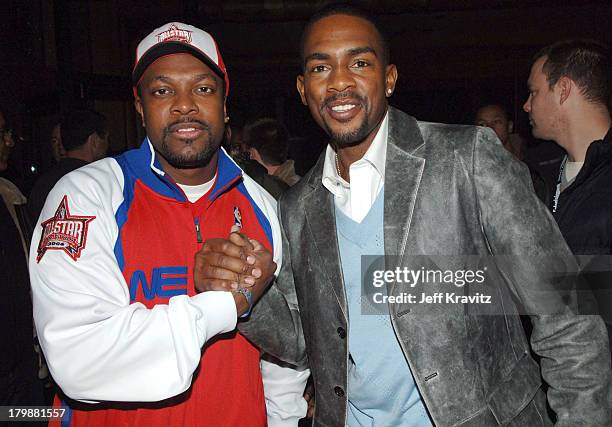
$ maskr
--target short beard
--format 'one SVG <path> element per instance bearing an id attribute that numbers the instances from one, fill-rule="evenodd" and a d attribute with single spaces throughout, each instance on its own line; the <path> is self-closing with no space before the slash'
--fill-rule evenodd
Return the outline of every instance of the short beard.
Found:
<path id="1" fill-rule="evenodd" d="M 208 124 L 199 120 L 191 120 L 190 122 L 198 123 L 203 129 L 206 134 L 207 142 L 203 150 L 191 156 L 177 154 L 172 152 L 167 141 L 170 133 L 172 132 L 171 127 L 178 123 L 167 126 L 164 130 L 163 133 L 161 146 L 156 150 L 170 165 L 176 169 L 197 169 L 208 165 L 213 157 L 220 147 L 221 141 L 213 141 L 212 133 Z M 193 140 L 187 139 L 182 142 L 186 145 L 192 144 Z M 189 123 L 182 120 L 180 123 Z"/>
<path id="2" fill-rule="evenodd" d="M 352 95 L 360 101 L 364 114 L 364 119 L 360 126 L 356 129 L 344 132 L 335 132 L 324 121 L 324 129 L 331 139 L 331 144 L 336 147 L 341 147 L 346 146 L 357 145 L 363 141 L 368 135 L 371 130 L 368 118 L 368 113 L 369 109 L 367 100 L 363 97 L 355 95 Z M 347 97 L 352 94 L 348 94 L 332 96 L 326 99 L 323 108 L 327 108 L 328 104 L 336 100 Z"/>
<path id="3" fill-rule="evenodd" d="M 370 126 L 367 114 L 362 123 L 358 128 L 351 131 L 346 132 L 342 133 L 335 132 L 326 125 L 326 131 L 331 139 L 331 144 L 336 147 L 341 147 L 348 146 L 357 145 L 367 138 L 370 131 Z"/>

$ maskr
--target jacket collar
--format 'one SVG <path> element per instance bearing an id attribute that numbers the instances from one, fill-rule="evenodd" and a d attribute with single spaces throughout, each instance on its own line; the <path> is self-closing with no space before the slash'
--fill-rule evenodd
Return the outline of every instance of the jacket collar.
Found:
<path id="1" fill-rule="evenodd" d="M 612 161 L 612 128 L 610 128 L 602 140 L 593 141 L 589 146 L 586 153 L 584 164 L 573 182 L 563 191 L 566 192 L 572 190 L 581 184 L 596 173 L 601 169 L 607 169 Z"/>
<path id="2" fill-rule="evenodd" d="M 136 178 L 141 180 L 146 186 L 161 195 L 167 197 L 183 202 L 187 201 L 185 194 L 177 185 L 175 181 L 165 172 L 151 143 L 147 136 L 141 145 L 138 149 L 129 151 L 117 157 L 117 160 L 125 159 L 130 166 Z M 220 148 L 217 164 L 217 169 L 216 180 L 210 192 L 208 197 L 211 202 L 227 191 L 242 178 L 242 171 L 238 165 L 233 161 L 223 148 Z"/>

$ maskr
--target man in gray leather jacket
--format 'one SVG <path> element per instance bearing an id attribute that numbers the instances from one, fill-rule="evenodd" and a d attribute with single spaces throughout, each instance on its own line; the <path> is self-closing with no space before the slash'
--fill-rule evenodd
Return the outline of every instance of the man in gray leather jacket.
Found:
<path id="1" fill-rule="evenodd" d="M 575 293 L 560 277 L 578 270 L 574 260 L 552 217 L 530 189 L 528 170 L 504 150 L 492 131 L 481 128 L 420 122 L 387 104 L 396 84 L 397 70 L 389 62 L 385 41 L 371 20 L 353 8 L 330 8 L 312 17 L 302 40 L 303 74 L 298 77 L 298 92 L 316 121 L 331 137 L 330 147 L 306 176 L 280 198 L 279 215 L 283 231 L 283 262 L 276 281 L 254 308 L 250 319 L 239 326 L 241 331 L 264 350 L 288 362 L 311 367 L 316 393 L 315 425 L 334 426 L 363 424 L 378 425 L 494 426 L 499 425 L 525 426 L 552 425 L 545 406 L 547 400 L 561 426 L 610 425 L 610 356 L 604 324 L 599 316 L 575 314 Z M 383 313 L 368 315 L 355 304 L 355 287 L 367 290 L 365 284 L 355 282 L 355 263 L 379 249 L 385 255 L 386 271 L 423 269 L 418 256 L 433 256 L 442 270 L 469 264 L 461 256 L 504 256 L 511 261 L 499 262 L 490 291 L 493 303 L 478 308 L 464 304 L 390 302 Z M 269 280 L 270 266 L 238 262 L 237 249 L 250 253 L 248 238 L 233 232 L 228 239 L 206 242 L 198 262 L 201 266 L 195 286 L 200 290 L 229 288 L 230 283 L 242 280 L 245 271 L 258 280 Z M 515 299 L 532 318 L 531 348 L 541 357 L 540 366 L 532 359 Z M 441 283 L 421 286 L 419 299 L 434 298 L 447 289 Z M 387 296 L 399 297 L 408 289 L 397 281 L 386 284 Z M 385 364 L 385 355 L 398 351 L 401 358 Z M 363 373 L 380 373 L 369 383 L 360 380 Z M 548 385 L 547 396 L 542 392 L 542 377 Z M 362 227 L 371 222 L 378 230 Z M 359 232 L 347 238 L 350 228 Z M 468 295 L 467 287 L 457 292 Z"/>

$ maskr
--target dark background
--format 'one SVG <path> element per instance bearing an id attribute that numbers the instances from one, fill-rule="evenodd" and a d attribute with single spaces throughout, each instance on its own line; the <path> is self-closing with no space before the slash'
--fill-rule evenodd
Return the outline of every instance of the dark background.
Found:
<path id="1" fill-rule="evenodd" d="M 143 135 L 132 104 L 133 97 L 129 78 L 138 41 L 156 27 L 173 20 L 189 23 L 207 30 L 216 38 L 228 68 L 230 79 L 229 115 L 234 126 L 262 116 L 276 117 L 287 125 L 294 141 L 294 151 L 315 155 L 323 146 L 324 138 L 300 102 L 295 89 L 295 77 L 299 71 L 298 43 L 302 27 L 308 18 L 325 1 L 167 0 L 2 0 L 0 7 L 0 103 L 15 130 L 23 139 L 15 151 L 12 161 L 13 174 L 17 174 L 26 193 L 35 173 L 29 172 L 32 165 L 38 172 L 51 164 L 48 142 L 51 128 L 61 107 L 84 106 L 102 111 L 111 122 L 111 150 L 117 152 L 137 146 Z M 379 20 L 390 42 L 393 62 L 398 66 L 399 78 L 391 103 L 422 120 L 455 123 L 471 123 L 475 109 L 483 102 L 501 101 L 510 108 L 519 133 L 528 139 L 529 131 L 526 115 L 521 108 L 527 94 L 526 81 L 533 54 L 545 45 L 561 39 L 577 37 L 595 38 L 610 43 L 610 21 L 612 17 L 612 1 L 409 0 L 362 1 Z"/>

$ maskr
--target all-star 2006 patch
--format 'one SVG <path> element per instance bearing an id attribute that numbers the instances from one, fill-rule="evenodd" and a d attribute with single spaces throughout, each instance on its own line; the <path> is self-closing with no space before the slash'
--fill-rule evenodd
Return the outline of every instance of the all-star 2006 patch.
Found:
<path id="1" fill-rule="evenodd" d="M 97 217 L 93 216 L 71 216 L 68 206 L 67 196 L 64 196 L 60 204 L 53 217 L 41 223 L 43 230 L 37 253 L 37 262 L 39 262 L 47 250 L 64 250 L 75 262 L 80 256 L 82 251 L 85 247 L 89 222 L 93 221 Z"/>

